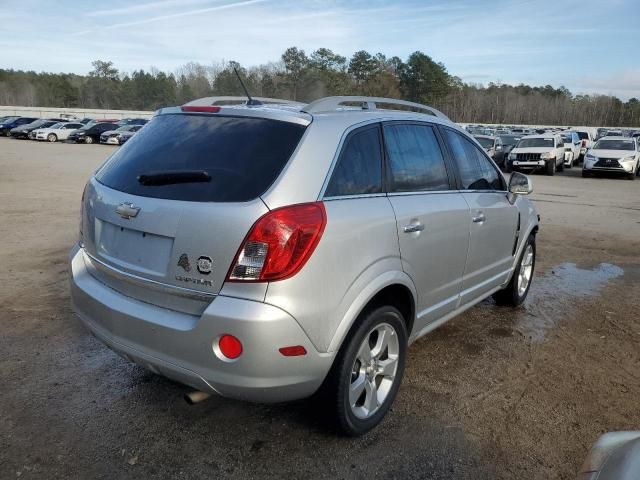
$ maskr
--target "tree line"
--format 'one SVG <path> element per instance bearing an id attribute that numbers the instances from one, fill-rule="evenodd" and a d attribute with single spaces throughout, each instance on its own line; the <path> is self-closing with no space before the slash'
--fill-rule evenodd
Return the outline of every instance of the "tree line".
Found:
<path id="1" fill-rule="evenodd" d="M 440 109 L 456 122 L 477 123 L 618 126 L 640 126 L 640 101 L 634 97 L 625 102 L 610 95 L 574 95 L 564 87 L 517 85 L 490 83 L 486 85 L 466 83 L 449 73 L 444 64 L 435 61 L 423 52 L 416 51 L 406 59 L 358 51 L 349 59 L 326 48 L 320 48 L 308 54 L 302 49 L 291 47 L 286 50 L 278 61 L 255 66 L 243 66 L 233 61 L 205 65 L 191 61 L 170 74 L 154 68 L 122 73 L 109 61 L 97 60 L 92 63 L 92 70 L 86 75 L 24 71 L 0 69 L 0 105 L 150 110 L 184 103 L 195 98 L 217 95 L 244 95 L 233 68 L 239 71 L 251 95 L 309 102 L 328 95 L 366 95 L 404 99 L 430 105 Z"/>

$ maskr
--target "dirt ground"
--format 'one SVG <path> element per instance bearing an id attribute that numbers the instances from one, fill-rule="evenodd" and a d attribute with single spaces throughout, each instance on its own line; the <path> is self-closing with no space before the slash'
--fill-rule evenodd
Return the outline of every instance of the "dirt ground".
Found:
<path id="1" fill-rule="evenodd" d="M 640 182 L 621 179 L 582 179 L 577 168 L 552 177 L 534 176 L 536 206 L 542 217 L 535 280 L 525 307 L 515 310 L 497 307 L 488 300 L 412 345 L 405 378 L 392 412 L 378 429 L 359 439 L 338 438 L 322 424 L 315 405 L 305 401 L 265 407 L 215 397 L 191 408 L 181 398 L 185 388 L 127 363 L 91 336 L 71 314 L 67 280 L 67 253 L 77 237 L 80 194 L 87 177 L 112 152 L 112 146 L 49 144 L 0 138 L 0 378 L 3 388 L 0 400 L 0 478 L 298 478 L 573 479 L 592 442 L 604 431 L 640 428 L 640 348 Z"/>

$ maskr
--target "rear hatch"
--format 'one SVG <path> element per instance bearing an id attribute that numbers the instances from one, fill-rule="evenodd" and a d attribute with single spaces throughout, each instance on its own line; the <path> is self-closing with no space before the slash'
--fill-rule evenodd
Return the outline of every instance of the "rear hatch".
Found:
<path id="1" fill-rule="evenodd" d="M 276 179 L 299 143 L 306 128 L 305 124 L 257 117 L 199 114 L 172 113 L 158 115 L 112 156 L 89 183 L 85 192 L 82 230 L 85 258 L 91 273 L 102 282 L 128 296 L 164 307 L 195 314 L 200 313 L 221 289 L 230 266 L 244 238 L 255 221 L 268 211 L 260 197 Z"/>

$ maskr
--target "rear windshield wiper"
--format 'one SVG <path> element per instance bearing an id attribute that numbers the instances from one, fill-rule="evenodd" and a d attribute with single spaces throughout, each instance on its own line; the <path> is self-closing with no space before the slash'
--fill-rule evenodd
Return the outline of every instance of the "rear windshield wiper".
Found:
<path id="1" fill-rule="evenodd" d="M 165 171 L 149 172 L 138 176 L 137 179 L 140 184 L 147 186 L 156 186 L 185 183 L 194 183 L 211 182 L 211 176 L 206 171 L 198 170 L 185 170 L 183 171 Z"/>

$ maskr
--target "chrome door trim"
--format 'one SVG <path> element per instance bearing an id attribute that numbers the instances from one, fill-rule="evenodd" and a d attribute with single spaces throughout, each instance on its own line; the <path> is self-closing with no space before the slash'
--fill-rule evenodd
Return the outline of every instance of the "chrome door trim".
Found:
<path id="1" fill-rule="evenodd" d="M 202 301 L 212 301 L 218 294 L 209 293 L 182 287 L 170 285 L 160 282 L 135 275 L 106 264 L 88 253 L 86 249 L 82 248 L 83 258 L 86 265 L 125 282 L 171 295 L 175 295 L 191 299 Z"/>

